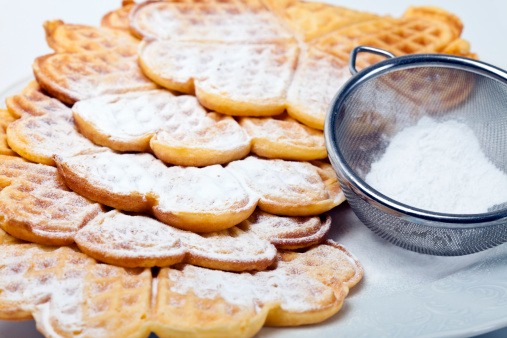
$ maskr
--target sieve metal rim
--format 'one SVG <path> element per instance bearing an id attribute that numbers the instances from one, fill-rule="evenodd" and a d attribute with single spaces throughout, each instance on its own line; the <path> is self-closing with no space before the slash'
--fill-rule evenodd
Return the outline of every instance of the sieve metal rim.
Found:
<path id="1" fill-rule="evenodd" d="M 370 204 L 388 213 L 413 223 L 417 223 L 442 228 L 453 228 L 458 229 L 491 226 L 505 223 L 507 216 L 507 207 L 496 211 L 477 214 L 455 214 L 434 212 L 412 207 L 394 200 L 374 189 L 360 178 L 347 164 L 337 144 L 334 132 L 340 119 L 340 112 L 345 100 L 354 90 L 365 82 L 390 72 L 417 67 L 447 67 L 467 71 L 499 81 L 507 86 L 507 72 L 495 66 L 480 61 L 454 55 L 440 54 L 414 54 L 390 58 L 377 63 L 358 72 L 341 87 L 331 102 L 326 115 L 324 129 L 325 141 L 331 163 L 340 179 L 354 193 Z M 358 52 L 365 51 L 372 52 L 373 47 L 359 46 L 352 51 L 351 55 L 355 56 Z M 379 54 L 388 56 L 389 52 L 380 50 Z M 354 69 L 351 65 L 351 74 Z"/>

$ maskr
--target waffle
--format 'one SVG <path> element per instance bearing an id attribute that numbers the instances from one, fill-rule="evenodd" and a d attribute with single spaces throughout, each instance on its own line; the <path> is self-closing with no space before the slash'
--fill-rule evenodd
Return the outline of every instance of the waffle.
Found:
<path id="1" fill-rule="evenodd" d="M 330 216 L 313 217 L 282 217 L 270 214 L 257 209 L 249 218 L 238 225 L 239 228 L 245 231 L 253 233 L 268 240 L 279 249 L 299 249 L 323 242 L 331 226 L 331 220 Z"/>
<path id="2" fill-rule="evenodd" d="M 148 151 L 152 150 L 159 159 L 172 164 L 188 166 L 204 166 L 229 162 L 246 156 L 250 150 L 250 140 L 247 135 L 232 118 L 206 112 L 193 96 L 173 96 L 170 92 L 163 90 L 144 92 L 135 92 L 117 95 L 109 95 L 81 101 L 74 105 L 73 112 L 76 123 L 83 135 L 97 144 L 105 146 L 118 151 Z"/>
<path id="3" fill-rule="evenodd" d="M 168 168 L 161 162 L 149 154 L 119 154 L 103 152 L 91 155 L 81 155 L 68 158 L 57 158 L 56 162 L 59 170 L 69 187 L 81 195 L 109 206 L 128 211 L 150 213 L 163 222 L 182 229 L 199 232 L 217 231 L 229 228 L 249 217 L 254 210 L 259 198 L 243 188 L 242 184 L 228 171 L 218 165 L 201 168 L 187 167 L 174 167 Z"/>
<path id="4" fill-rule="evenodd" d="M 329 241 L 324 245 L 315 246 L 303 253 L 286 251 L 280 252 L 272 269 L 256 273 L 246 272 L 241 274 L 204 269 L 190 265 L 178 265 L 173 268 L 164 268 L 152 276 L 150 269 L 127 269 L 98 263 L 72 247 L 51 248 L 33 244 L 24 244 L 0 231 L 1 248 L 0 258 L 3 263 L 0 272 L 0 318 L 6 320 L 27 320 L 33 317 L 37 323 L 37 328 L 47 337 L 59 336 L 100 337 L 123 336 L 147 337 L 150 331 L 156 332 L 160 337 L 197 335 L 232 336 L 252 336 L 264 325 L 298 325 L 318 322 L 327 318 L 338 311 L 349 289 L 359 282 L 363 272 L 361 266 L 343 247 Z"/>
<path id="5" fill-rule="evenodd" d="M 0 257 L 2 264 L 0 271 L 0 318 L 6 320 L 27 320 L 33 317 L 36 321 L 38 330 L 48 337 L 66 337 L 147 336 L 150 330 L 146 325 L 150 308 L 152 279 L 150 269 L 127 269 L 101 264 L 75 249 L 67 247 L 53 248 L 30 244 L 5 244 L 1 246 Z"/>
<path id="6" fill-rule="evenodd" d="M 315 162 L 318 166 L 305 162 L 299 162 L 279 160 L 267 160 L 254 157 L 249 157 L 245 159 L 229 163 L 226 168 L 234 173 L 247 186 L 260 197 L 258 205 L 261 210 L 274 214 L 292 216 L 309 216 L 323 213 L 342 203 L 345 199 L 333 170 L 329 164 Z"/>
<path id="7" fill-rule="evenodd" d="M 37 81 L 42 88 L 52 96 L 65 103 L 72 104 L 80 100 L 104 94 L 121 93 L 139 90 L 149 90 L 157 87 L 146 78 L 140 70 L 137 61 L 136 52 L 138 41 L 127 34 L 116 30 L 64 24 L 60 21 L 50 21 L 45 23 L 47 43 L 58 52 L 36 58 L 33 64 L 33 70 Z"/>
<path id="8" fill-rule="evenodd" d="M 275 119 L 270 117 L 260 118 L 242 117 L 239 122 L 241 127 L 245 129 L 248 134 L 252 139 L 252 152 L 262 157 L 292 160 L 314 160 L 327 158 L 327 153 L 322 132 L 308 127 L 285 115 L 283 115 Z"/>
<path id="9" fill-rule="evenodd" d="M 141 267 L 168 266 L 183 262 L 214 269 L 233 271 L 258 270 L 263 270 L 273 262 L 276 254 L 276 248 L 266 239 L 262 239 L 252 231 L 244 231 L 236 227 L 217 232 L 201 235 L 186 231 L 173 228 L 146 216 L 129 216 L 116 211 L 111 211 L 96 218 L 85 227 L 79 231 L 75 238 L 76 243 L 82 251 L 90 256 L 106 263 L 127 267 Z"/>
<path id="10" fill-rule="evenodd" d="M 314 44 L 319 48 L 334 55 L 347 62 L 353 48 L 360 45 L 365 45 L 383 49 L 389 51 L 398 56 L 415 53 L 435 53 L 442 52 L 450 44 L 458 38 L 461 31 L 457 27 L 462 25 L 458 18 L 443 10 L 430 7 L 418 7 L 410 9 L 401 19 L 387 17 L 350 26 L 331 33 L 317 40 Z M 364 68 L 383 59 L 379 55 L 358 55 L 357 62 L 358 68 Z"/>
<path id="11" fill-rule="evenodd" d="M 264 325 L 277 326 L 301 325 L 319 322 L 331 316 L 339 310 L 349 289 L 358 282 L 362 275 L 362 270 L 356 261 L 341 247 L 331 242 L 325 244 L 314 247 L 303 253 L 289 252 L 281 252 L 277 258 L 276 268 L 251 274 L 247 273 L 237 274 L 214 271 L 187 265 L 176 266 L 170 269 L 164 268 L 159 273 L 157 287 L 157 297 L 154 307 L 154 317 L 157 321 L 152 330 L 160 337 L 170 337 L 182 335 L 190 331 L 196 336 L 220 337 L 224 336 L 239 337 L 251 337 Z"/>
<path id="12" fill-rule="evenodd" d="M 370 13 L 362 12 L 342 7 L 316 2 L 307 2 L 295 0 L 265 0 L 266 5 L 283 20 L 286 25 L 304 41 L 309 41 L 332 31 L 354 24 L 379 18 L 378 16 Z"/>
<path id="13" fill-rule="evenodd" d="M 131 32 L 139 38 L 162 39 L 167 39 L 183 41 L 247 42 L 265 42 L 292 39 L 292 35 L 263 4 L 260 0 L 185 0 L 181 1 L 147 2 L 135 6 L 130 13 L 130 22 Z"/>
<path id="14" fill-rule="evenodd" d="M 7 128 L 12 122 L 16 120 L 8 111 L 9 110 L 0 109 L 0 155 L 16 156 L 17 155 L 9 146 L 7 140 Z"/>
<path id="15" fill-rule="evenodd" d="M 131 57 L 137 55 L 137 49 L 139 41 L 130 35 L 119 31 L 106 28 L 99 28 L 90 26 L 66 24 L 60 20 L 44 22 L 44 28 L 46 32 L 46 39 L 49 46 L 57 53 L 77 53 L 110 52 L 117 54 L 124 57 Z"/>
<path id="16" fill-rule="evenodd" d="M 96 146 L 76 130 L 72 118 L 49 114 L 41 116 L 29 116 L 23 117 L 10 124 L 7 130 L 7 134 L 9 145 L 16 153 L 29 160 L 38 163 L 55 166 L 53 155 L 68 156 L 78 155 L 76 154 L 102 151 L 102 148 Z"/>
<path id="17" fill-rule="evenodd" d="M 391 73 L 383 77 L 383 81 L 392 88 L 413 102 L 419 107 L 425 108 L 428 112 L 441 112 L 453 107 L 464 101 L 469 95 L 474 87 L 475 81 L 475 76 L 471 73 L 463 71 L 458 71 L 448 68 L 415 68 L 409 70 Z"/>
<path id="18" fill-rule="evenodd" d="M 94 53 L 64 53 L 52 54 L 36 58 L 33 67 L 34 74 L 40 86 L 54 97 L 67 104 L 72 104 L 80 100 L 111 93 L 122 93 L 130 91 L 155 89 L 155 85 L 144 76 L 137 65 L 135 58 L 125 58 L 110 52 L 96 52 Z"/>
<path id="19" fill-rule="evenodd" d="M 101 26 L 107 28 L 121 30 L 130 33 L 130 25 L 129 16 L 130 10 L 134 7 L 135 3 L 131 0 L 123 0 L 122 3 L 122 7 L 116 10 L 111 11 L 102 17 L 101 22 Z"/>
<path id="20" fill-rule="evenodd" d="M 169 89 L 191 94 L 195 92 L 200 103 L 207 108 L 221 113 L 233 115 L 268 116 L 283 113 L 286 93 L 297 58 L 298 49 L 296 45 L 291 43 L 269 44 L 236 44 L 232 45 L 219 43 L 164 41 L 144 42 L 140 48 L 139 60 L 141 67 L 147 76 L 157 83 Z"/>
<path id="21" fill-rule="evenodd" d="M 45 93 L 36 81 L 31 81 L 22 91 L 21 93 L 7 98 L 6 101 L 6 105 L 9 111 L 14 117 L 19 118 L 26 115 L 31 116 L 35 115 L 36 116 L 44 115 L 50 113 L 54 115 L 58 115 L 71 116 L 71 110 L 65 105 L 58 100 L 50 97 Z"/>
<path id="22" fill-rule="evenodd" d="M 0 227 L 17 238 L 33 242 L 52 245 L 64 245 L 73 243 L 74 234 L 102 211 L 101 206 L 86 199 L 68 190 L 55 168 L 27 162 L 17 157 L 5 156 L 0 156 L 0 180 L 2 188 L 0 192 L 0 213 L 2 217 Z"/>

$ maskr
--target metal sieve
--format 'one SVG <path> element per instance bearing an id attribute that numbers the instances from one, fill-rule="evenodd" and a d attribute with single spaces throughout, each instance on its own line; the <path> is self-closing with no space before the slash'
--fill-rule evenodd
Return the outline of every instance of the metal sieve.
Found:
<path id="1" fill-rule="evenodd" d="M 361 221 L 378 235 L 396 245 L 414 251 L 427 254 L 447 256 L 465 255 L 490 248 L 507 241 L 507 204 L 498 205 L 481 214 L 454 214 L 433 212 L 416 208 L 399 202 L 381 193 L 364 182 L 372 163 L 381 157 L 393 136 L 402 129 L 416 124 L 421 117 L 428 116 L 438 121 L 454 119 L 464 123 L 474 131 L 487 158 L 501 170 L 507 173 L 507 72 L 483 62 L 453 55 L 431 54 L 419 54 L 397 57 L 386 51 L 361 45 L 352 51 L 349 66 L 353 76 L 339 91 L 330 105 L 325 122 L 325 140 L 331 162 L 350 206 Z M 367 58 L 372 58 L 371 52 L 388 58 L 358 72 L 355 67 Z"/>

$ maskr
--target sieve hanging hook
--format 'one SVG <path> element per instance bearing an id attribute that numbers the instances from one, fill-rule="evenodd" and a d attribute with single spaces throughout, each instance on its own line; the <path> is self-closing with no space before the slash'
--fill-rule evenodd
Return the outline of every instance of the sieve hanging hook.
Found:
<path id="1" fill-rule="evenodd" d="M 365 46 L 358 46 L 353 49 L 350 56 L 349 67 L 350 73 L 355 76 L 358 72 L 356 68 L 356 60 L 357 54 L 363 52 L 367 52 L 379 55 L 384 56 L 387 58 L 395 58 L 396 56 L 392 53 L 385 50 L 373 47 Z"/>

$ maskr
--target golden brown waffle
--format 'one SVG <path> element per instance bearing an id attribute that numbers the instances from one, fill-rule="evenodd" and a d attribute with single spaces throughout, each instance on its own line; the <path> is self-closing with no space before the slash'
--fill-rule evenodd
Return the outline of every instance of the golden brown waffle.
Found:
<path id="1" fill-rule="evenodd" d="M 398 92 L 412 101 L 419 107 L 423 108 L 430 112 L 441 112 L 453 107 L 462 102 L 468 97 L 474 87 L 475 81 L 475 76 L 468 72 L 455 70 L 448 68 L 417 68 L 391 73 L 381 79 Z"/>
<path id="2" fill-rule="evenodd" d="M 75 121 L 80 130 L 84 135 L 97 144 L 105 146 L 117 151 L 148 151 L 152 150 L 159 159 L 172 164 L 188 166 L 203 166 L 226 163 L 246 156 L 250 150 L 250 139 L 234 119 L 213 113 L 208 114 L 199 104 L 195 97 L 186 95 L 176 97 L 166 90 L 156 90 L 104 96 L 78 102 L 74 105 L 73 110 Z"/>
<path id="3" fill-rule="evenodd" d="M 333 32 L 319 39 L 314 43 L 317 47 L 338 57 L 348 63 L 350 53 L 355 46 L 366 45 L 387 50 L 398 56 L 416 53 L 436 53 L 441 52 L 450 44 L 459 37 L 461 30 L 457 28 L 462 24 L 457 17 L 443 10 L 430 7 L 417 7 L 409 10 L 406 15 L 399 19 L 387 17 L 350 26 Z M 371 55 L 358 55 L 357 64 L 359 68 L 364 68 L 379 61 L 382 57 Z"/>
<path id="4" fill-rule="evenodd" d="M 130 33 L 130 25 L 129 16 L 130 10 L 135 6 L 135 2 L 131 0 L 123 0 L 122 3 L 122 7 L 116 10 L 111 11 L 102 17 L 101 22 L 101 26 L 108 28 L 121 30 Z"/>
<path id="5" fill-rule="evenodd" d="M 315 246 L 303 253 L 281 252 L 274 269 L 250 274 L 217 273 L 217 271 L 203 269 L 187 265 L 182 265 L 160 271 L 157 286 L 158 291 L 154 311 L 154 318 L 157 323 L 153 328 L 154 332 L 161 337 L 171 337 L 190 330 L 197 336 L 216 336 L 251 337 L 264 325 L 277 326 L 299 325 L 319 322 L 335 314 L 340 308 L 349 288 L 355 285 L 362 277 L 362 269 L 355 260 L 341 247 L 332 242 L 328 242 L 324 245 Z"/>
<path id="6" fill-rule="evenodd" d="M 308 41 L 321 36 L 329 32 L 354 24 L 379 18 L 377 15 L 323 3 L 294 0 L 264 0 L 268 7 L 281 18 L 290 29 L 298 35 L 304 41 Z"/>
<path id="7" fill-rule="evenodd" d="M 171 227 L 146 216 L 131 216 L 115 211 L 111 211 L 96 218 L 85 227 L 79 231 L 74 239 L 81 250 L 97 260 L 124 267 L 139 267 L 168 266 L 180 263 L 188 263 L 214 269 L 231 271 L 264 270 L 274 261 L 276 250 L 266 237 L 261 237 L 251 231 L 244 231 L 236 227 L 221 231 L 201 235 Z"/>
<path id="8" fill-rule="evenodd" d="M 135 58 L 126 58 L 110 52 L 96 52 L 92 53 L 59 53 L 38 57 L 33 64 L 34 74 L 40 86 L 54 97 L 67 104 L 72 104 L 80 100 L 104 94 L 121 93 L 132 91 L 156 89 L 155 84 L 146 78 L 139 69 Z"/>
<path id="9" fill-rule="evenodd" d="M 44 115 L 49 113 L 57 115 L 71 116 L 71 111 L 68 107 L 58 100 L 50 97 L 45 93 L 36 81 L 31 81 L 22 91 L 21 93 L 7 98 L 6 103 L 7 107 L 12 116 L 19 118 L 25 115 L 34 116 Z"/>
<path id="10" fill-rule="evenodd" d="M 149 330 L 147 324 L 151 301 L 151 271 L 147 269 L 127 269 L 98 263 L 76 249 L 69 247 L 54 248 L 31 244 L 5 244 L 0 247 L 0 258 L 2 265 L 0 272 L 0 318 L 4 320 L 25 320 L 33 318 L 37 321 L 37 329 L 48 337 L 119 337 L 128 336 L 147 337 Z"/>
<path id="11" fill-rule="evenodd" d="M 343 202 L 345 198 L 339 186 L 336 175 L 330 165 L 318 162 L 313 163 L 278 160 L 266 160 L 251 156 L 243 160 L 231 162 L 226 168 L 232 172 L 260 198 L 258 205 L 261 210 L 277 215 L 298 216 L 308 216 L 320 214 L 329 210 Z"/>
<path id="12" fill-rule="evenodd" d="M 51 158 L 56 154 L 62 156 L 72 156 L 81 153 L 89 153 L 101 151 L 104 149 L 96 146 L 77 131 L 72 119 L 61 115 L 46 114 L 42 116 L 25 116 L 10 124 L 7 130 L 7 134 L 9 145 L 16 153 L 31 161 L 38 163 L 55 166 L 55 161 Z"/>
<path id="13" fill-rule="evenodd" d="M 282 113 L 284 109 L 286 93 L 296 64 L 298 49 L 297 45 L 293 43 L 267 44 L 231 44 L 200 42 L 185 42 L 156 40 L 151 42 L 143 42 L 139 54 L 139 60 L 141 67 L 147 76 L 157 83 L 169 89 L 191 94 L 195 93 L 201 104 L 209 109 L 222 113 L 231 115 L 268 116 Z"/>
<path id="14" fill-rule="evenodd" d="M 11 115 L 8 110 L 0 109 L 0 155 L 17 156 L 16 152 L 13 151 L 9 146 L 7 140 L 7 128 L 12 122 L 17 119 Z"/>
<path id="15" fill-rule="evenodd" d="M 128 211 L 151 213 L 160 221 L 182 229 L 198 232 L 218 231 L 232 227 L 249 217 L 257 205 L 258 197 L 244 188 L 231 172 L 217 165 L 202 168 L 188 167 L 167 167 L 150 154 L 119 154 L 107 152 L 102 152 L 91 155 L 81 155 L 68 158 L 55 158 L 59 170 L 68 186 L 78 194 L 112 207 Z"/>
<path id="16" fill-rule="evenodd" d="M 46 32 L 46 39 L 49 46 L 57 53 L 62 53 L 66 52 L 73 53 L 77 53 L 100 52 L 109 51 L 124 57 L 136 56 L 139 40 L 135 39 L 129 34 L 115 30 L 82 25 L 65 24 L 62 20 L 55 20 L 44 22 L 44 28 Z"/>
<path id="17" fill-rule="evenodd" d="M 2 217 L 0 227 L 17 238 L 33 242 L 52 245 L 64 245 L 73 243 L 74 234 L 102 211 L 101 206 L 86 199 L 70 191 L 58 175 L 55 168 L 26 162 L 22 158 L 7 156 L 0 156 L 0 180 L 2 189 L 0 193 L 0 213 Z"/>
<path id="18" fill-rule="evenodd" d="M 154 274 L 148 269 L 127 269 L 99 263 L 72 247 L 51 248 L 33 244 L 24 244 L 0 231 L 0 258 L 3 263 L 0 272 L 0 318 L 6 320 L 25 320 L 34 318 L 40 331 L 46 336 L 110 337 L 114 336 L 147 337 L 152 330 L 161 337 L 197 335 L 232 336 L 252 337 L 263 325 L 298 325 L 319 322 L 331 316 L 339 310 L 349 289 L 358 283 L 363 273 L 361 266 L 344 248 L 333 242 L 315 246 L 302 253 L 286 251 L 278 253 L 276 264 L 269 271 L 237 273 L 210 270 L 189 265 L 179 265 L 174 268 L 165 268 Z"/>
<path id="19" fill-rule="evenodd" d="M 321 131 L 310 128 L 285 115 L 274 118 L 256 118 L 244 117 L 239 120 L 240 126 L 243 127 L 252 139 L 252 152 L 262 157 L 292 160 L 311 160 L 327 158 L 327 153 L 325 145 L 323 133 Z"/>
<path id="20" fill-rule="evenodd" d="M 279 249 L 290 249 L 290 250 L 302 248 L 317 244 L 323 241 L 331 226 L 331 217 L 323 215 L 320 217 L 283 217 L 270 214 L 257 209 L 249 218 L 238 225 L 239 229 L 256 234 L 260 237 L 268 240 Z"/>
<path id="21" fill-rule="evenodd" d="M 291 39 L 292 35 L 263 4 L 260 0 L 185 0 L 181 1 L 149 1 L 135 6 L 130 13 L 130 22 L 131 32 L 139 38 L 180 40 L 181 41 L 249 42 L 258 42 L 277 41 Z"/>

